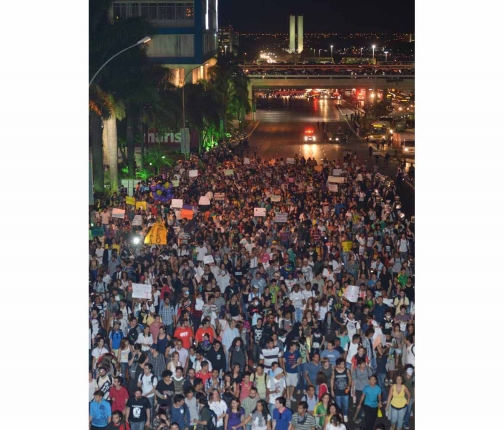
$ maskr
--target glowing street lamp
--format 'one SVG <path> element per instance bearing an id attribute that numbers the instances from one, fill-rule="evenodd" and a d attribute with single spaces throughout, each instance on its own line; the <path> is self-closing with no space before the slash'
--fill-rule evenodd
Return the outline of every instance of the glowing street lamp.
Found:
<path id="1" fill-rule="evenodd" d="M 333 45 L 330 46 L 331 52 L 331 58 L 333 55 Z"/>
<path id="2" fill-rule="evenodd" d="M 375 50 L 376 46 L 374 45 L 372 45 L 372 58 L 374 61 Z"/>
<path id="3" fill-rule="evenodd" d="M 224 44 L 225 51 L 225 55 L 227 55 L 227 47 L 229 46 L 225 45 Z"/>
<path id="4" fill-rule="evenodd" d="M 387 51 L 384 52 L 385 56 L 385 61 L 387 61 L 388 55 L 389 52 Z"/>

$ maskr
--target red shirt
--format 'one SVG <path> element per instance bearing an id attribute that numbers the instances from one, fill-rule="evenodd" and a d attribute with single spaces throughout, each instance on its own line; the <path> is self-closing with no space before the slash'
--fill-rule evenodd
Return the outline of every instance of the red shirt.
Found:
<path id="1" fill-rule="evenodd" d="M 212 327 L 204 328 L 205 327 L 200 327 L 197 331 L 195 336 L 197 341 L 200 342 L 204 341 L 203 340 L 203 336 L 208 333 L 210 342 L 213 342 L 214 338 L 214 331 Z"/>
<path id="2" fill-rule="evenodd" d="M 128 390 L 122 385 L 118 391 L 115 387 L 111 388 L 109 392 L 109 398 L 113 399 L 111 407 L 112 411 L 119 410 L 122 412 L 125 410 L 127 399 L 128 401 L 129 395 Z"/>
<path id="3" fill-rule="evenodd" d="M 195 373 L 196 378 L 201 378 L 203 382 L 203 385 L 206 386 L 206 384 L 207 380 L 211 378 L 211 372 L 208 371 L 207 373 L 197 372 L 196 371 L 196 375 Z"/>
<path id="4" fill-rule="evenodd" d="M 174 333 L 174 337 L 175 337 L 181 340 L 184 348 L 189 349 L 191 345 L 191 343 L 190 339 L 194 336 L 193 333 L 192 329 L 189 327 L 177 327 Z"/>

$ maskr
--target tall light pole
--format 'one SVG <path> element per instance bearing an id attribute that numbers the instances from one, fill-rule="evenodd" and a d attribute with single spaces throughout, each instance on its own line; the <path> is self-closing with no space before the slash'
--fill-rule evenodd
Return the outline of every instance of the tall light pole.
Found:
<path id="1" fill-rule="evenodd" d="M 224 44 L 225 50 L 225 56 L 227 56 L 227 47 L 229 46 L 225 45 Z"/>
<path id="2" fill-rule="evenodd" d="M 385 56 L 385 61 L 387 61 L 388 55 L 389 52 L 387 51 L 384 52 Z"/>
<path id="3" fill-rule="evenodd" d="M 330 46 L 331 52 L 331 57 L 333 57 L 333 45 Z"/>
<path id="4" fill-rule="evenodd" d="M 321 56 L 321 52 L 322 48 L 320 48 L 319 51 L 319 58 Z"/>
<path id="5" fill-rule="evenodd" d="M 124 52 L 136 46 L 149 42 L 152 38 L 148 36 L 146 36 L 134 44 L 122 50 L 107 60 L 98 70 L 91 79 L 89 83 L 90 87 L 95 78 L 98 74 L 111 60 L 119 55 Z"/>
<path id="6" fill-rule="evenodd" d="M 363 47 L 361 47 L 360 50 L 360 54 L 362 57 L 363 53 Z"/>
<path id="7" fill-rule="evenodd" d="M 376 46 L 374 45 L 372 45 L 372 57 L 374 63 L 374 55 Z"/>

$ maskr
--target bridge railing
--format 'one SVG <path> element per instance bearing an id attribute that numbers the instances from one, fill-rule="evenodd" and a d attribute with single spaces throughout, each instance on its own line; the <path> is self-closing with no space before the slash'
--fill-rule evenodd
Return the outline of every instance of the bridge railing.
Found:
<path id="1" fill-rule="evenodd" d="M 286 80 L 327 80 L 325 79 L 334 80 L 350 80 L 348 79 L 361 80 L 366 79 L 373 80 L 378 79 L 382 80 L 384 79 L 397 81 L 404 80 L 414 80 L 416 76 L 412 75 L 344 75 L 269 75 L 265 74 L 251 75 L 249 73 L 248 77 L 251 79 L 263 79 Z"/>

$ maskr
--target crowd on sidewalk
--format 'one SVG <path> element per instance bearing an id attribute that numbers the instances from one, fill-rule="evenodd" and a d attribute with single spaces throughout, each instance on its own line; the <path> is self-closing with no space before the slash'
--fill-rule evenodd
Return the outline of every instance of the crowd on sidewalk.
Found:
<path id="1" fill-rule="evenodd" d="M 220 146 L 202 156 L 179 162 L 169 173 L 139 182 L 133 191 L 122 188 L 108 199 L 98 199 L 90 211 L 89 274 L 89 377 L 90 425 L 91 429 L 224 430 L 338 430 L 356 428 L 408 429 L 413 416 L 415 365 L 415 223 L 402 212 L 395 181 L 367 168 L 366 161 L 347 151 L 342 160 L 278 159 L 243 158 Z M 153 240 L 152 230 L 163 232 L 163 237 Z"/>

